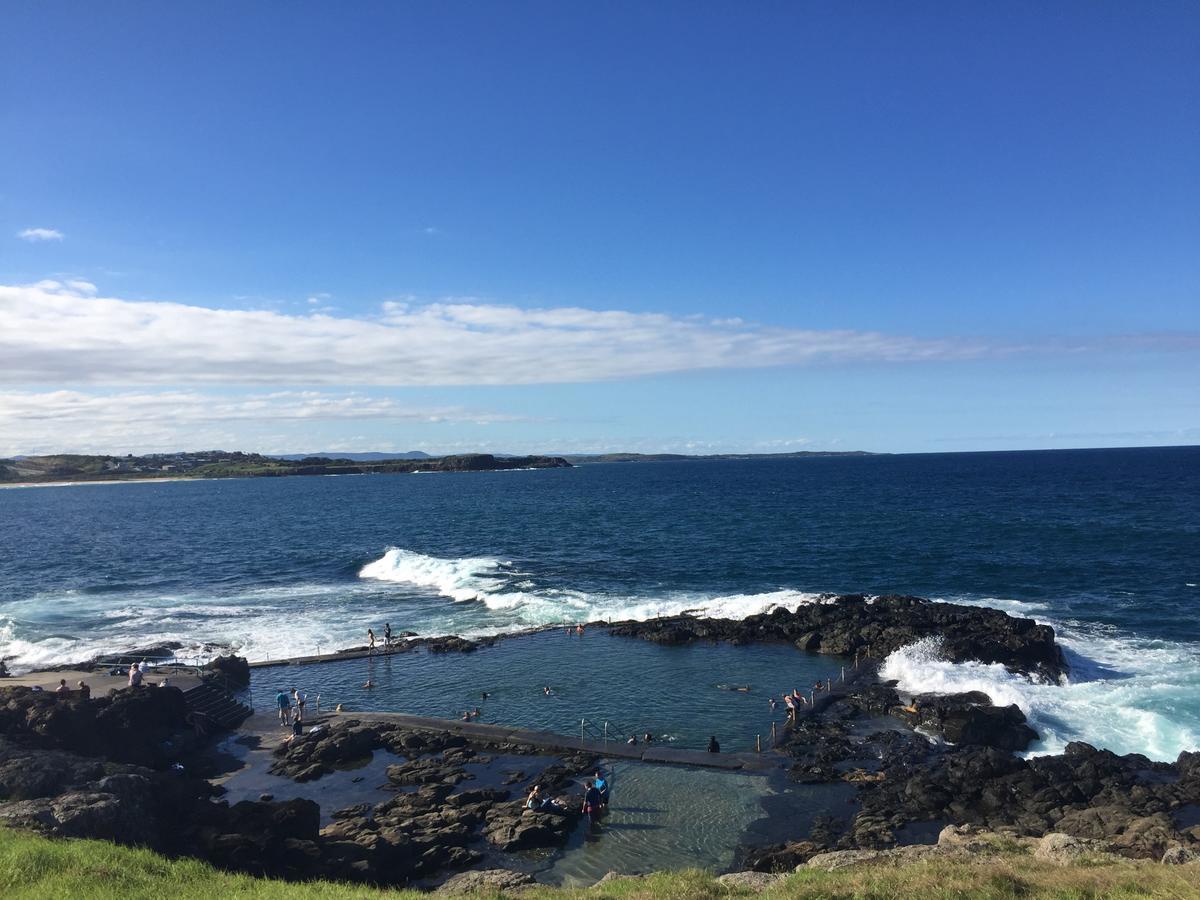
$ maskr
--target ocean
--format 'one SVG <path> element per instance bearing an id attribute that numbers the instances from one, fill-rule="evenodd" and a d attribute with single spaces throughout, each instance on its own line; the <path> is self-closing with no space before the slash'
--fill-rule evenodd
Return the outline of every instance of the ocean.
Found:
<path id="1" fill-rule="evenodd" d="M 1053 625 L 1072 661 L 1067 684 L 1037 684 L 993 666 L 946 664 L 931 645 L 909 647 L 888 658 L 883 671 L 908 691 L 982 689 L 1000 703 L 1019 702 L 1043 737 L 1031 752 L 1056 752 L 1072 739 L 1167 760 L 1200 741 L 1200 447 L 586 465 L 556 470 L 136 483 L 0 489 L 0 655 L 17 671 L 174 639 L 201 654 L 216 644 L 258 660 L 365 644 L 366 629 L 483 636 L 554 623 L 653 616 L 690 610 L 731 618 L 814 601 L 821 592 L 902 593 L 995 607 Z M 606 664 L 623 672 L 636 658 L 615 643 L 605 651 Z M 652 689 L 672 691 L 668 666 Z"/>

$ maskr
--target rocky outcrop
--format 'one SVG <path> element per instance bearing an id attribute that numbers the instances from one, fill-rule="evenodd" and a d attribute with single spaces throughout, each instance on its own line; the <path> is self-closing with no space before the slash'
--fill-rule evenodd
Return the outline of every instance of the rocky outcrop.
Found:
<path id="1" fill-rule="evenodd" d="M 446 894 L 483 893 L 491 895 L 517 891 L 537 883 L 530 874 L 503 869 L 487 869 L 459 873 L 446 881 L 438 888 L 437 892 Z"/>
<path id="2" fill-rule="evenodd" d="M 192 743 L 186 701 L 178 688 L 137 688 L 114 691 L 106 697 L 84 700 L 75 692 L 62 697 L 54 693 L 13 686 L 0 691 L 0 733 L 15 741 L 42 748 L 65 750 L 115 761 L 162 768 L 174 761 Z"/>
<path id="3" fill-rule="evenodd" d="M 614 623 L 610 633 L 674 645 L 703 641 L 725 641 L 733 643 L 786 642 L 811 652 L 851 656 L 864 653 L 878 659 L 900 648 L 930 637 L 940 639 L 943 656 L 953 662 L 972 661 L 1001 664 L 1014 671 L 1057 680 L 1068 668 L 1052 628 L 993 609 L 937 602 L 906 596 L 886 596 L 869 599 L 861 595 L 830 595 L 817 602 L 800 606 L 794 611 L 782 608 L 741 620 L 699 618 L 687 615 L 660 619 Z"/>
<path id="4" fill-rule="evenodd" d="M 953 748 L 918 766 L 885 764 L 885 779 L 860 785 L 861 809 L 847 839 L 857 846 L 880 847 L 895 843 L 895 829 L 904 823 L 942 820 L 994 829 L 1009 828 L 1019 834 L 1039 836 L 1054 832 L 1102 842 L 1109 850 L 1130 857 L 1159 859 L 1170 846 L 1200 846 L 1200 828 L 1177 829 L 1170 812 L 1200 803 L 1200 776 L 1187 753 L 1175 764 L 1155 763 L 1139 755 L 1120 756 L 1080 743 L 1072 743 L 1063 755 L 1022 759 L 994 748 Z"/>
<path id="5" fill-rule="evenodd" d="M 473 640 L 452 635 L 418 638 L 414 632 L 401 632 L 396 635 L 396 639 L 387 650 L 377 645 L 374 651 L 374 655 L 386 655 L 386 653 L 404 653 L 420 650 L 425 650 L 431 653 L 443 653 L 452 652 L 471 653 L 480 648 L 494 645 L 498 638 L 481 638 Z M 369 649 L 366 645 L 337 649 L 337 654 L 368 653 Z"/>
<path id="6" fill-rule="evenodd" d="M 537 755 L 545 751 L 510 742 L 473 745 L 463 736 L 433 731 L 418 731 L 392 723 L 344 719 L 279 749 L 271 772 L 306 781 L 384 748 L 405 759 L 386 768 L 390 785 L 403 792 L 371 808 L 357 807 L 336 812 L 333 823 L 321 830 L 323 846 L 351 856 L 352 868 L 367 880 L 379 880 L 387 873 L 417 879 L 475 864 L 483 855 L 471 845 L 482 841 L 497 851 L 508 852 L 563 845 L 580 817 L 578 799 L 562 796 L 564 792 L 578 793 L 574 777 L 595 767 L 595 758 L 586 754 L 564 756 L 545 768 L 534 781 L 542 787 L 545 795 L 559 800 L 558 809 L 531 812 L 506 789 L 473 789 L 467 765 L 491 761 L 482 751 Z"/>
<path id="7" fill-rule="evenodd" d="M 969 692 L 964 694 L 943 695 L 923 694 L 915 696 L 908 705 L 891 707 L 889 713 L 907 722 L 912 728 L 921 728 L 941 736 L 949 743 L 976 746 L 988 746 L 1011 751 L 1023 751 L 1038 738 L 1037 732 L 1027 725 L 1024 713 L 1015 704 L 1004 707 L 995 707 L 988 695 L 978 692 Z"/>
<path id="8" fill-rule="evenodd" d="M 247 687 L 250 683 L 250 670 L 248 662 L 245 658 L 234 655 L 223 655 L 215 658 L 203 667 L 205 672 L 217 675 L 234 687 Z"/>

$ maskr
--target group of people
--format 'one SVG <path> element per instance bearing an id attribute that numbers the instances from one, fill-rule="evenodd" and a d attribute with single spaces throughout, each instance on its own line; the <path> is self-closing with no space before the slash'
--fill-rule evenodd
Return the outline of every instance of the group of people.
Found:
<path id="1" fill-rule="evenodd" d="M 281 725 L 286 727 L 291 726 L 295 735 L 305 719 L 307 699 L 307 694 L 294 687 L 289 692 L 282 689 L 277 693 L 276 700 Z"/>
<path id="2" fill-rule="evenodd" d="M 68 685 L 66 679 L 61 678 L 55 692 L 60 697 L 65 697 L 71 694 L 72 690 Z M 91 689 L 82 679 L 77 682 L 77 689 L 82 699 L 86 700 L 90 699 Z"/>
<path id="3" fill-rule="evenodd" d="M 787 710 L 788 720 L 794 720 L 799 709 L 813 702 L 795 687 L 791 693 L 782 693 L 782 698 Z M 827 684 L 819 680 L 814 683 L 812 691 L 813 695 L 824 690 L 832 690 L 832 683 Z M 775 698 L 769 698 L 769 704 L 772 711 L 778 707 Z"/>
<path id="4" fill-rule="evenodd" d="M 608 807 L 610 792 L 609 782 L 598 768 L 592 777 L 585 782 L 581 810 L 593 824 L 597 823 L 601 815 Z M 560 801 L 543 792 L 540 785 L 534 784 L 526 798 L 525 807 L 530 810 L 563 813 L 567 812 L 568 807 Z"/>
<path id="5" fill-rule="evenodd" d="M 651 733 L 647 732 L 642 737 L 641 742 L 644 744 L 651 744 L 655 739 Z M 636 735 L 630 735 L 626 741 L 626 743 L 632 746 L 636 746 L 639 742 Z"/>
<path id="6" fill-rule="evenodd" d="M 393 641 L 393 634 L 390 623 L 385 623 L 383 634 L 383 642 L 384 652 L 389 653 L 391 652 Z M 377 640 L 376 636 L 372 628 L 368 628 L 367 633 L 369 654 L 373 654 L 376 650 Z"/>

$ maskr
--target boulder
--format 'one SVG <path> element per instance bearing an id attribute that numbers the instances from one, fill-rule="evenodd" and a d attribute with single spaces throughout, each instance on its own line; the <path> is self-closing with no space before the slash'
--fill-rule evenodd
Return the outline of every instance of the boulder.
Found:
<path id="1" fill-rule="evenodd" d="M 772 886 L 784 877 L 784 874 L 769 873 L 754 871 L 741 871 L 722 875 L 717 878 L 717 882 L 727 887 L 756 891 L 762 891 Z"/>
<path id="2" fill-rule="evenodd" d="M 914 697 L 908 706 L 896 706 L 889 711 L 915 728 L 919 727 L 940 735 L 951 744 L 961 745 L 988 746 L 1011 751 L 1024 751 L 1039 735 L 1026 724 L 1026 716 L 1015 704 L 1004 707 L 995 707 L 988 696 L 980 692 L 969 692 L 964 694 L 944 695 L 923 694 Z"/>
<path id="3" fill-rule="evenodd" d="M 220 676 L 235 687 L 247 687 L 250 682 L 250 668 L 246 659 L 235 655 L 217 657 L 204 666 L 204 670 L 209 673 Z"/>
<path id="4" fill-rule="evenodd" d="M 462 872 L 451 877 L 437 889 L 437 893 L 454 894 L 484 892 L 491 894 L 517 890 L 537 884 L 530 874 L 503 869 L 487 869 Z"/>
<path id="5" fill-rule="evenodd" d="M 1194 846 L 1185 846 L 1177 845 L 1168 848 L 1161 858 L 1160 863 L 1167 865 L 1175 865 L 1188 864 L 1200 862 L 1200 850 Z"/>
<path id="6" fill-rule="evenodd" d="M 1033 854 L 1036 859 L 1061 864 L 1070 864 L 1084 858 L 1101 858 L 1113 856 L 1108 851 L 1108 846 L 1103 842 L 1056 832 L 1052 832 L 1044 836 L 1038 844 Z"/>

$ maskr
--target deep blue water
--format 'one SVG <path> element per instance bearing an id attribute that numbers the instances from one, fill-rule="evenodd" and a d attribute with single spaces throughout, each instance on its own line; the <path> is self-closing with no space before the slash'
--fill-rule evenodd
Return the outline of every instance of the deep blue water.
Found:
<path id="1" fill-rule="evenodd" d="M 551 622 L 645 615 L 694 608 L 741 616 L 779 603 L 793 605 L 823 591 L 900 592 L 1000 606 L 1056 625 L 1077 660 L 1068 688 L 1025 685 L 995 672 L 940 665 L 930 647 L 893 661 L 894 674 L 913 688 L 971 683 L 1035 708 L 1050 748 L 1080 734 L 1117 748 L 1170 756 L 1200 736 L 1200 616 L 1200 448 L 1149 449 L 594 465 L 546 471 L 242 480 L 0 490 L 0 652 L 18 667 L 63 661 L 162 639 L 232 644 L 253 658 L 362 644 L 367 626 L 433 632 L 486 633 Z"/>

